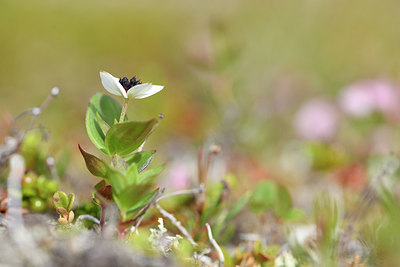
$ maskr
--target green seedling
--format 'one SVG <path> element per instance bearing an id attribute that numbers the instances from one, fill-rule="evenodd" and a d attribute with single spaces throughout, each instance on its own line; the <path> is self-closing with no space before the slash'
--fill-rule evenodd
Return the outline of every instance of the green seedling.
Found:
<path id="1" fill-rule="evenodd" d="M 68 195 L 65 193 L 61 191 L 57 191 L 53 196 L 53 200 L 54 206 L 55 206 L 57 211 L 60 215 L 58 220 L 60 224 L 67 225 L 73 221 L 74 217 L 74 213 L 71 209 L 75 198 L 75 196 L 72 192 Z"/>

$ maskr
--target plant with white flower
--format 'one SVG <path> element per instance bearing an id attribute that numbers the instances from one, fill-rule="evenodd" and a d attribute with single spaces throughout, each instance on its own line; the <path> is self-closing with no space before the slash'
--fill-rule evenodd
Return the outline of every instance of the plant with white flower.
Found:
<path id="1" fill-rule="evenodd" d="M 89 153 L 79 146 L 80 151 L 84 159 L 89 172 L 102 180 L 95 185 L 92 193 L 93 201 L 101 207 L 100 226 L 101 230 L 105 224 L 105 213 L 107 206 L 114 203 L 118 206 L 120 214 L 119 232 L 123 237 L 127 228 L 135 224 L 142 214 L 150 204 L 159 194 L 160 188 L 154 182 L 157 177 L 163 169 L 165 165 L 160 165 L 154 168 L 149 168 L 156 150 L 141 151 L 149 136 L 159 124 L 159 119 L 155 118 L 145 121 L 136 121 L 128 120 L 126 113 L 128 101 L 133 98 L 140 99 L 150 96 L 162 90 L 164 86 L 158 86 L 147 83 L 143 84 L 134 77 L 129 81 L 126 77 L 119 79 L 106 72 L 100 72 L 101 81 L 107 91 L 115 95 L 122 96 L 125 101 L 123 107 L 110 96 L 100 93 L 95 94 L 90 100 L 86 115 L 86 127 L 89 138 L 96 147 L 107 156 L 107 160 Z"/>
<path id="2" fill-rule="evenodd" d="M 162 90 L 165 86 L 158 85 L 154 85 L 151 83 L 142 83 L 141 80 L 136 78 L 135 76 L 129 80 L 127 77 L 117 78 L 105 71 L 100 72 L 101 81 L 105 89 L 110 93 L 118 96 L 122 96 L 125 100 L 120 119 L 120 122 L 122 122 L 124 118 L 127 109 L 128 101 L 131 99 L 141 99 L 146 98 L 155 94 Z"/>

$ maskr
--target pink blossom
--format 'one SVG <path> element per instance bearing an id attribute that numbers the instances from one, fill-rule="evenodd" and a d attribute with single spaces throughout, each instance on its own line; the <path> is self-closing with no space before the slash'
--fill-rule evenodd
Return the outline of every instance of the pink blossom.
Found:
<path id="1" fill-rule="evenodd" d="M 386 80 L 362 80 L 347 87 L 342 91 L 339 97 L 339 104 L 344 111 L 348 114 L 355 117 L 362 117 L 370 115 L 374 111 L 379 111 L 385 113 L 392 112 L 396 110 L 399 104 L 399 95 L 398 93 L 390 82 Z"/>
<path id="2" fill-rule="evenodd" d="M 182 165 L 174 164 L 171 169 L 170 174 L 172 186 L 172 188 L 177 189 L 183 189 L 188 187 L 190 183 L 190 179 L 188 170 Z"/>
<path id="3" fill-rule="evenodd" d="M 324 141 L 328 140 L 332 138 L 336 132 L 338 123 L 338 116 L 337 111 L 334 105 L 330 102 L 326 100 L 322 99 L 312 99 L 303 105 L 296 114 L 294 124 L 296 132 L 303 138 L 311 140 L 320 140 Z"/>
<path id="4" fill-rule="evenodd" d="M 392 84 L 387 81 L 372 81 L 371 84 L 371 89 L 370 89 L 373 95 L 375 100 L 374 102 L 376 109 L 384 113 L 387 113 L 392 112 L 396 110 L 399 104 L 399 96 L 398 92 L 392 85 Z"/>

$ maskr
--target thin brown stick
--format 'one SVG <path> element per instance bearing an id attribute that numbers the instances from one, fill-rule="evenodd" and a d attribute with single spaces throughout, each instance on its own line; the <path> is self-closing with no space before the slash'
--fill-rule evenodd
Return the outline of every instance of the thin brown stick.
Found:
<path id="1" fill-rule="evenodd" d="M 198 183 L 201 184 L 203 183 L 203 168 L 202 163 L 203 151 L 201 147 L 198 151 L 198 163 L 197 161 L 198 165 Z"/>
<path id="2" fill-rule="evenodd" d="M 208 179 L 208 175 L 211 164 L 213 157 L 221 152 L 221 150 L 220 146 L 216 145 L 213 145 L 209 147 L 209 151 L 208 152 L 206 164 L 204 173 L 203 174 L 203 182 L 206 183 Z"/>
<path id="3" fill-rule="evenodd" d="M 19 141 L 22 142 L 27 132 L 31 130 L 33 127 L 36 121 L 39 116 L 43 111 L 49 104 L 59 93 L 59 88 L 57 87 L 53 87 L 50 93 L 47 97 L 42 103 L 40 107 L 35 107 L 29 110 L 32 115 L 32 117 L 27 128 L 26 129 L 20 136 Z M 19 118 L 19 116 L 16 117 Z"/>

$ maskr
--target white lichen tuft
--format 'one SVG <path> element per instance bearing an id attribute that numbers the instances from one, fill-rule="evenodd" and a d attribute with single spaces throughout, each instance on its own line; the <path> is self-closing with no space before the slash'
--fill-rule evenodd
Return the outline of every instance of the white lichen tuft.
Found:
<path id="1" fill-rule="evenodd" d="M 290 252 L 283 251 L 275 260 L 275 266 L 278 267 L 296 267 L 298 262 L 297 261 Z"/>
<path id="2" fill-rule="evenodd" d="M 158 229 L 150 229 L 151 234 L 150 235 L 149 240 L 153 248 L 157 249 L 159 251 L 165 255 L 169 255 L 169 253 L 173 250 L 171 249 L 175 249 L 179 247 L 179 241 L 183 238 L 180 235 L 170 236 L 167 234 L 167 230 L 164 226 L 163 219 L 159 217 L 158 222 L 159 222 Z"/>
<path id="3" fill-rule="evenodd" d="M 217 261 L 213 261 L 207 254 L 211 253 L 211 249 L 205 248 L 202 252 L 198 253 L 199 252 L 194 252 L 193 259 L 193 266 L 200 267 L 218 267 L 219 265 Z"/>

